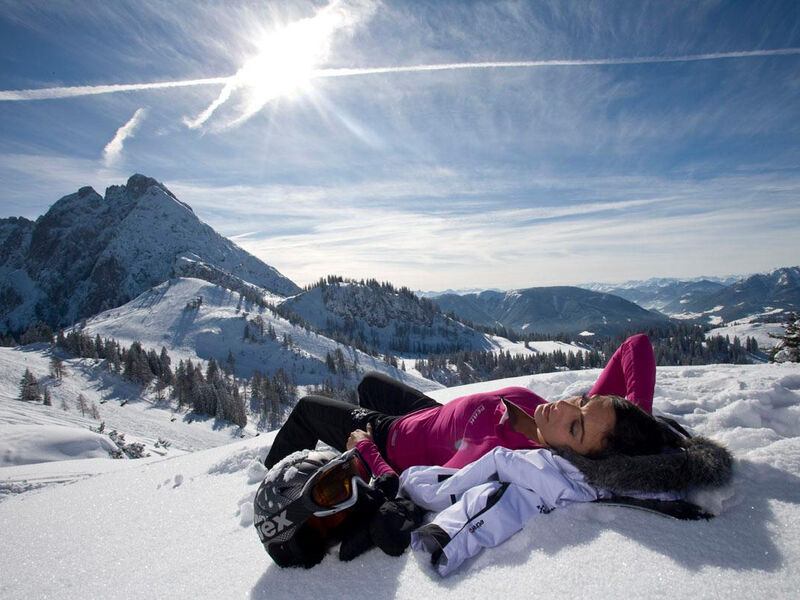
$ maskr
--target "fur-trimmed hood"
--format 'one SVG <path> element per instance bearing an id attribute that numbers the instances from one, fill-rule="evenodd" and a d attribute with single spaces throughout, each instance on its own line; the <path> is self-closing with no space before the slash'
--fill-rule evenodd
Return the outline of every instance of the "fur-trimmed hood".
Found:
<path id="1" fill-rule="evenodd" d="M 684 492 L 692 488 L 703 487 L 716 487 L 724 485 L 731 479 L 733 467 L 733 457 L 727 449 L 708 438 L 698 437 L 684 440 L 685 448 L 656 455 L 633 456 L 617 455 L 595 459 L 582 456 L 568 449 L 555 451 L 572 463 L 585 475 L 587 482 L 595 487 L 605 489 L 618 494 L 636 492 L 654 493 L 671 492 Z"/>

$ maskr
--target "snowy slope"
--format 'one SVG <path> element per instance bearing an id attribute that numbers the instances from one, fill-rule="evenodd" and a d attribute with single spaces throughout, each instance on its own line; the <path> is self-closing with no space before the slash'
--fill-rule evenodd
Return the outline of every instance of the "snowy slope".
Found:
<path id="1" fill-rule="evenodd" d="M 0 348 L 0 468 L 0 497 L 58 482 L 73 481 L 96 473 L 124 468 L 126 460 L 109 460 L 108 450 L 117 448 L 106 435 L 114 429 L 124 435 L 126 443 L 142 443 L 153 460 L 227 444 L 240 438 L 243 433 L 237 426 L 219 424 L 213 419 L 175 411 L 166 403 L 156 403 L 152 393 L 144 394 L 141 388 L 105 371 L 100 362 L 88 359 L 64 359 L 62 380 L 54 380 L 49 375 L 50 351 L 41 346 L 20 348 Z M 52 396 L 52 406 L 19 401 L 19 380 L 27 367 Z M 85 397 L 87 411 L 80 411 L 79 396 Z M 103 435 L 95 434 L 90 428 L 97 430 L 102 422 L 105 426 Z M 57 469 L 37 463 L 59 461 Z M 255 435 L 255 429 L 249 428 L 243 434 L 249 437 Z M 167 440 L 169 447 L 162 447 L 158 440 Z M 92 416 L 92 406 L 98 411 L 98 419 Z"/>
<path id="2" fill-rule="evenodd" d="M 362 339 L 379 351 L 418 356 L 463 350 L 487 350 L 491 348 L 486 335 L 446 316 L 430 301 L 422 300 L 409 292 L 404 292 L 373 282 L 372 285 L 346 281 L 319 285 L 285 300 L 282 305 L 312 324 L 319 330 L 331 336 L 337 332 L 346 333 L 348 339 Z"/>
<path id="3" fill-rule="evenodd" d="M 239 428 L 234 426 L 214 427 L 213 419 L 207 422 L 193 415 L 189 419 L 183 413 L 176 413 L 166 404 L 156 404 L 149 394 L 143 394 L 140 386 L 131 383 L 112 373 L 107 373 L 99 362 L 89 359 L 64 359 L 64 376 L 60 382 L 49 377 L 50 354 L 43 350 L 36 350 L 27 347 L 23 349 L 0 348 L 0 425 L 36 425 L 46 427 L 71 427 L 85 430 L 105 421 L 106 431 L 116 429 L 130 436 L 127 441 L 142 441 L 152 445 L 161 437 L 171 442 L 171 451 L 189 452 L 225 444 L 239 438 Z M 26 367 L 51 391 L 53 405 L 49 407 L 36 403 L 18 401 L 19 381 Z M 78 404 L 78 395 L 83 395 L 88 406 L 96 405 L 101 419 L 92 419 L 89 409 L 83 416 Z"/>
<path id="4" fill-rule="evenodd" d="M 725 597 L 795 598 L 800 552 L 800 364 L 679 367 L 659 369 L 654 407 L 688 424 L 696 432 L 727 443 L 738 457 L 735 480 L 729 488 L 697 497 L 697 501 L 721 514 L 710 522 L 680 522 L 626 509 L 581 504 L 538 517 L 501 547 L 484 552 L 465 569 L 442 581 L 427 567 L 426 556 L 408 553 L 393 559 L 374 550 L 346 565 L 331 555 L 313 570 L 280 570 L 270 562 L 253 531 L 251 500 L 264 471 L 259 462 L 271 442 L 269 435 L 158 462 L 125 461 L 127 468 L 73 483 L 24 493 L 0 502 L 0 596 L 64 598 L 148 597 L 157 598 L 373 598 L 530 598 L 621 597 L 632 600 L 660 597 Z M 505 384 L 522 384 L 554 400 L 589 388 L 598 370 L 549 374 L 433 392 L 440 400 Z M 45 467 L 55 473 L 60 465 L 46 462 Z"/>
<path id="5" fill-rule="evenodd" d="M 261 306 L 252 304 L 235 292 L 198 279 L 179 278 L 170 280 L 144 293 L 125 305 L 99 314 L 87 321 L 85 332 L 92 336 L 111 337 L 126 346 L 138 339 L 144 347 L 160 350 L 163 345 L 167 348 L 175 367 L 180 359 L 215 359 L 222 363 L 226 361 L 229 349 L 234 356 L 236 373 L 240 377 L 250 377 L 256 368 L 269 375 L 281 368 L 294 377 L 299 386 L 321 383 L 327 377 L 332 377 L 325 364 L 326 354 L 341 348 L 349 365 L 358 360 L 358 371 L 378 370 L 404 380 L 420 389 L 436 388 L 438 384 L 394 369 L 379 359 L 351 349 L 325 337 L 296 326 Z M 267 327 L 271 323 L 278 337 L 274 340 L 265 335 L 255 335 L 255 327 L 251 322 L 260 316 Z M 244 327 L 249 321 L 255 340 L 243 340 Z M 187 309 L 187 305 L 201 296 L 203 300 L 197 309 Z M 284 335 L 291 337 L 292 343 L 288 346 L 283 343 Z M 356 382 L 357 376 L 353 375 L 349 378 Z"/>
<path id="6" fill-rule="evenodd" d="M 710 330 L 706 333 L 706 337 L 719 335 L 722 336 L 728 336 L 732 341 L 735 336 L 739 337 L 743 344 L 746 338 L 751 337 L 755 338 L 758 344 L 760 349 L 765 351 L 773 347 L 777 344 L 778 340 L 770 336 L 773 335 L 783 335 L 786 329 L 785 324 L 779 323 L 763 323 L 758 321 L 757 317 L 752 319 L 746 319 L 733 322 Z"/>
<path id="7" fill-rule="evenodd" d="M 540 354 L 548 354 L 559 351 L 566 353 L 573 352 L 571 353 L 585 352 L 586 349 L 576 344 L 572 344 L 556 341 L 529 341 L 526 347 L 524 342 L 513 342 L 505 338 L 498 336 L 490 335 L 488 337 L 497 351 L 508 352 L 514 355 L 526 356 Z"/>

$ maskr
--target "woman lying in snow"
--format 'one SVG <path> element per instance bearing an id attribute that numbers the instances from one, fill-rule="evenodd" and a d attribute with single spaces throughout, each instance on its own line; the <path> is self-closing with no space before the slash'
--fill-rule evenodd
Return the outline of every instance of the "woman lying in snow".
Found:
<path id="1" fill-rule="evenodd" d="M 681 449 L 667 446 L 662 454 L 637 456 L 611 455 L 593 460 L 568 451 L 560 454 L 546 450 L 513 451 L 498 447 L 477 461 L 459 470 L 436 467 L 413 467 L 403 472 L 400 479 L 400 492 L 419 506 L 438 513 L 431 522 L 411 533 L 411 548 L 428 551 L 435 569 L 442 576 L 448 575 L 483 548 L 496 546 L 521 529 L 530 518 L 576 502 L 609 501 L 657 511 L 682 520 L 712 517 L 684 499 L 695 488 L 723 485 L 730 479 L 733 458 L 727 450 L 707 438 L 682 438 Z"/>
<path id="2" fill-rule="evenodd" d="M 514 387 L 457 398 L 444 405 L 401 383 L 377 373 L 366 375 L 358 389 L 360 407 L 321 396 L 302 397 L 278 433 L 265 461 L 268 469 L 294 451 L 314 448 L 319 439 L 340 451 L 355 446 L 376 475 L 393 472 L 398 473 L 412 466 L 433 465 L 457 468 L 467 465 L 498 446 L 512 449 L 567 448 L 584 456 L 609 451 L 631 454 L 650 454 L 658 451 L 663 442 L 646 431 L 629 425 L 643 411 L 651 413 L 655 376 L 655 363 L 651 343 L 645 335 L 637 335 L 626 340 L 614 354 L 588 395 L 551 403 L 526 388 Z"/>
<path id="3" fill-rule="evenodd" d="M 311 513 L 297 510 L 304 497 L 311 494 L 322 462 L 283 462 L 277 470 L 303 474 L 299 481 L 287 481 L 284 476 L 268 477 L 256 497 L 256 527 L 267 550 L 278 564 L 311 566 L 323 558 L 326 540 L 344 539 L 339 556 L 348 560 L 375 543 L 389 554 L 400 554 L 407 544 L 409 531 L 420 522 L 420 514 L 408 500 L 394 500 L 395 468 L 411 467 L 401 475 L 402 492 L 425 509 L 441 511 L 431 523 L 413 533 L 413 547 L 429 550 L 438 571 L 444 576 L 484 547 L 497 545 L 522 527 L 527 518 L 575 502 L 619 497 L 655 499 L 681 518 L 704 516 L 691 505 L 670 502 L 682 497 L 690 487 L 722 484 L 730 474 L 731 459 L 729 453 L 708 440 L 686 440 L 680 433 L 651 417 L 655 371 L 652 349 L 645 335 L 629 338 L 614 355 L 588 396 L 550 404 L 522 387 L 458 398 L 443 407 L 416 391 L 381 377 L 367 377 L 358 388 L 362 404 L 392 413 L 418 409 L 407 417 L 391 417 L 373 410 L 356 409 L 324 398 L 307 398 L 304 407 L 297 409 L 278 435 L 266 463 L 271 466 L 300 440 L 300 447 L 312 447 L 319 438 L 341 449 L 342 429 L 356 421 L 367 425 L 349 434 L 346 445 L 357 452 L 348 456 L 353 476 L 345 504 L 350 511 L 340 528 L 326 538 L 325 524 L 313 519 L 313 529 L 305 521 Z M 367 476 L 357 472 L 359 454 L 365 458 L 381 485 L 365 494 L 354 508 L 358 487 L 355 482 Z M 271 535 L 277 523 L 286 528 L 279 541 Z M 606 394 L 623 392 L 632 402 Z M 503 446 L 529 449 L 514 453 Z M 552 448 L 570 460 L 546 450 L 534 448 Z M 455 468 L 480 459 L 460 471 Z M 444 467 L 414 467 L 425 463 Z M 387 449 L 385 461 L 378 448 Z"/>

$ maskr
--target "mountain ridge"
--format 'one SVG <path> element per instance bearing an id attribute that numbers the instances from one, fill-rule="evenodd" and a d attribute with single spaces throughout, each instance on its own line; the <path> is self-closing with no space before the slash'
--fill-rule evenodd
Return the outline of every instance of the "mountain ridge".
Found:
<path id="1" fill-rule="evenodd" d="M 597 334 L 614 334 L 625 330 L 670 324 L 666 316 L 645 309 L 632 302 L 611 294 L 605 294 L 571 286 L 550 286 L 500 292 L 485 291 L 477 294 L 439 296 L 434 300 L 443 311 L 452 313 L 476 324 L 488 327 L 502 326 L 520 333 L 568 333 L 575 334 L 586 332 Z"/>
<path id="2" fill-rule="evenodd" d="M 135 173 L 125 185 L 108 187 L 104 198 L 88 185 L 62 198 L 34 222 L 17 218 L 0 220 L 0 247 L 3 251 L 0 267 L 0 297 L 7 299 L 0 312 L 0 331 L 19 330 L 35 320 L 42 320 L 54 326 L 65 326 L 114 306 L 119 306 L 146 290 L 185 270 L 185 259 L 209 265 L 217 272 L 282 296 L 295 294 L 301 289 L 285 276 L 220 235 L 198 218 L 187 204 L 179 200 L 160 181 Z"/>

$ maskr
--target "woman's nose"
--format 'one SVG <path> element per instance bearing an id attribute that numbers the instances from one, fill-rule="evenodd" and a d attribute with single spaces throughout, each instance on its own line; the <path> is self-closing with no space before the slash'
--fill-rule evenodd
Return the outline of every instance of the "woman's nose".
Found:
<path id="1" fill-rule="evenodd" d="M 573 409 L 578 408 L 573 404 L 565 400 L 560 400 L 556 402 L 556 410 L 559 412 L 567 412 Z"/>

